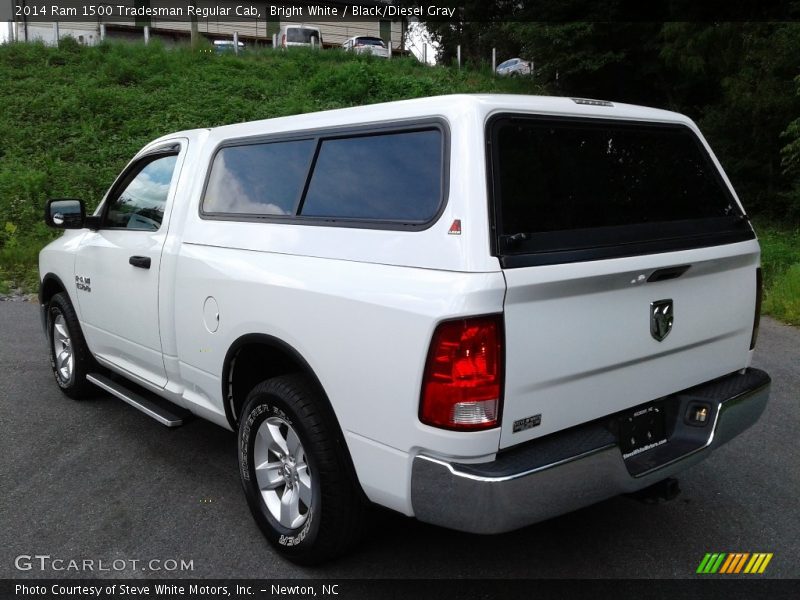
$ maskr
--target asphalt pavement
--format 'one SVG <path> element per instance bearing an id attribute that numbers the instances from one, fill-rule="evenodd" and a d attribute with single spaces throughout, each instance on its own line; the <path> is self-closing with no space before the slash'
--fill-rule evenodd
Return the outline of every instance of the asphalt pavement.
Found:
<path id="1" fill-rule="evenodd" d="M 754 365 L 769 371 L 773 379 L 772 398 L 758 424 L 680 477 L 682 495 L 672 501 L 650 506 L 622 496 L 513 533 L 487 537 L 452 532 L 387 512 L 377 514 L 367 537 L 355 552 L 331 564 L 314 568 L 300 568 L 278 557 L 263 538 L 250 515 L 238 481 L 234 434 L 198 419 L 172 431 L 109 395 L 78 403 L 63 396 L 52 379 L 36 304 L 0 301 L 0 490 L 0 578 L 42 577 L 349 578 L 691 578 L 706 552 L 769 552 L 775 554 L 763 577 L 800 578 L 800 456 L 797 440 L 800 417 L 800 330 L 764 318 Z M 70 567 L 89 560 L 96 571 Z"/>

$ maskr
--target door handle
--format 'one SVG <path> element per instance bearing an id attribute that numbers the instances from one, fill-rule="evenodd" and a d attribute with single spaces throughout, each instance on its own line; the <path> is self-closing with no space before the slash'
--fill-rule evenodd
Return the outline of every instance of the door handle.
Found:
<path id="1" fill-rule="evenodd" d="M 151 258 L 142 256 L 131 256 L 129 259 L 129 264 L 135 267 L 146 269 L 149 269 L 151 265 Z"/>
<path id="2" fill-rule="evenodd" d="M 682 275 L 689 269 L 691 265 L 683 265 L 679 266 L 660 269 L 655 271 L 648 277 L 647 282 L 652 282 L 669 280 L 678 278 Z"/>

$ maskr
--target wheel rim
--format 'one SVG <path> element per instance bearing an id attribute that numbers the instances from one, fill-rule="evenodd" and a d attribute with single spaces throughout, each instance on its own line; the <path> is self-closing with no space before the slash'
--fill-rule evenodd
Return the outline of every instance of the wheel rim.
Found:
<path id="1" fill-rule="evenodd" d="M 272 516 L 281 525 L 289 529 L 295 529 L 303 525 L 308 519 L 313 501 L 312 482 L 312 475 L 306 460 L 305 452 L 296 431 L 287 421 L 279 417 L 270 417 L 261 423 L 256 434 L 254 450 L 254 461 L 256 477 L 260 492 L 268 510 Z"/>
<path id="2" fill-rule="evenodd" d="M 65 320 L 62 314 L 58 314 L 54 320 L 53 331 L 53 348 L 55 360 L 55 369 L 62 381 L 67 382 L 71 380 L 74 368 L 74 358 L 73 349 L 69 332 L 67 328 Z"/>

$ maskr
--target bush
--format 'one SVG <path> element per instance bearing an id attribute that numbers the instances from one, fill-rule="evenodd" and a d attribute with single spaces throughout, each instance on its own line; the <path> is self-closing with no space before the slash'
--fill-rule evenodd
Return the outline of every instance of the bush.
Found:
<path id="1" fill-rule="evenodd" d="M 763 223 L 756 226 L 762 250 L 762 266 L 764 277 L 764 291 L 763 312 L 789 323 L 800 325 L 800 229 L 793 229 L 772 223 Z"/>
<path id="2" fill-rule="evenodd" d="M 800 261 L 790 267 L 776 279 L 767 291 L 763 304 L 764 312 L 792 325 L 800 325 Z"/>

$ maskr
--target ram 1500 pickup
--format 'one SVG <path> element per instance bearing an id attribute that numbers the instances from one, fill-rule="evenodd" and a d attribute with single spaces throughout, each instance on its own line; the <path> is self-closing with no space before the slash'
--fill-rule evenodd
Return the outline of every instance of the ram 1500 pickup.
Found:
<path id="1" fill-rule="evenodd" d="M 239 469 L 245 496 L 259 527 L 278 550 L 293 561 L 311 564 L 338 555 L 355 543 L 371 502 L 443 527 L 477 533 L 502 533 L 617 495 L 653 486 L 694 464 L 756 422 L 768 399 L 770 378 L 750 365 L 759 326 L 760 245 L 732 186 L 694 122 L 678 113 L 595 100 L 501 95 L 436 97 L 179 132 L 155 140 L 137 153 L 90 216 L 81 200 L 49 200 L 44 218 L 65 233 L 40 253 L 41 307 L 55 380 L 67 396 L 78 398 L 104 389 L 168 426 L 180 425 L 190 413 L 238 432 Z"/>

